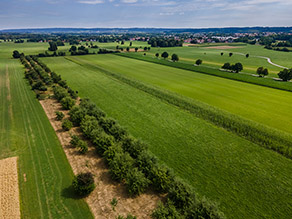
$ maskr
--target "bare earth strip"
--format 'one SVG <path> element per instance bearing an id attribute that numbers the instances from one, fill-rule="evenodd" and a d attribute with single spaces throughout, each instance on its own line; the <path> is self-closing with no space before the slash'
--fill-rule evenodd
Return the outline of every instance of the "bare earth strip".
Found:
<path id="1" fill-rule="evenodd" d="M 2 160 L 0 160 L 0 218 L 3 219 L 16 219 L 20 218 L 20 213 L 19 192 L 18 178 L 17 167 L 17 157 L 11 157 L 13 158 L 9 158 Z"/>
<path id="2" fill-rule="evenodd" d="M 105 163 L 104 160 L 97 155 L 93 147 L 89 145 L 89 150 L 86 155 L 82 155 L 74 148 L 70 147 L 70 133 L 81 136 L 81 131 L 77 128 L 73 128 L 70 132 L 64 132 L 61 126 L 61 122 L 55 119 L 55 111 L 61 111 L 65 114 L 65 118 L 68 117 L 68 111 L 62 110 L 61 106 L 55 99 L 48 99 L 40 101 L 40 102 L 49 119 L 51 124 L 56 132 L 66 154 L 68 160 L 73 170 L 74 174 L 76 174 L 89 171 L 94 174 L 96 186 L 95 190 L 90 195 L 86 200 L 95 218 L 116 218 L 118 215 L 127 216 L 127 214 L 131 214 L 139 218 L 150 218 L 150 214 L 156 207 L 158 202 L 162 198 L 150 192 L 143 194 L 138 197 L 134 198 L 129 197 L 124 186 L 112 181 Z M 110 203 L 114 197 L 118 202 L 114 212 Z"/>

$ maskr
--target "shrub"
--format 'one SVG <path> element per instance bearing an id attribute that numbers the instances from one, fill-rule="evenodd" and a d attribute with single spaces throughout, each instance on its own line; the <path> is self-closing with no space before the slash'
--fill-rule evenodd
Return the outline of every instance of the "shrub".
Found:
<path id="1" fill-rule="evenodd" d="M 70 120 L 66 119 L 65 119 L 62 124 L 62 128 L 66 131 L 69 131 L 73 126 L 72 122 Z"/>
<path id="2" fill-rule="evenodd" d="M 135 159 L 137 167 L 143 172 L 148 179 L 152 180 L 153 175 L 151 175 L 153 171 L 152 170 L 157 163 L 157 158 L 152 155 L 147 151 L 142 151 L 137 158 L 138 159 Z"/>
<path id="3" fill-rule="evenodd" d="M 85 116 L 86 115 L 86 111 L 82 108 L 80 106 L 74 105 L 71 109 L 69 113 L 70 117 L 70 119 L 73 123 L 75 126 L 79 126 L 80 125 L 82 120 Z"/>
<path id="4" fill-rule="evenodd" d="M 93 134 L 97 133 L 93 139 L 92 137 L 92 141 L 97 151 L 100 155 L 104 155 L 103 154 L 109 147 L 113 145 L 114 140 L 112 136 L 105 134 L 107 133 L 101 132 L 100 131 L 96 129 L 92 131 L 92 135 L 95 135 Z"/>
<path id="5" fill-rule="evenodd" d="M 88 146 L 86 142 L 82 140 L 79 140 L 77 147 L 79 151 L 81 154 L 85 154 L 88 150 Z"/>
<path id="6" fill-rule="evenodd" d="M 55 86 L 53 89 L 54 94 L 55 98 L 59 101 L 65 97 L 67 97 L 69 95 L 66 89 L 58 86 Z"/>
<path id="7" fill-rule="evenodd" d="M 201 59 L 197 59 L 199 60 L 196 60 L 196 65 L 201 65 L 203 61 Z"/>
<path id="8" fill-rule="evenodd" d="M 115 153 L 114 157 L 108 162 L 109 168 L 110 169 L 109 171 L 111 175 L 112 179 L 117 180 L 115 181 L 121 182 L 126 176 L 128 172 L 133 166 L 134 161 L 132 157 L 127 153 Z"/>
<path id="9" fill-rule="evenodd" d="M 148 186 L 150 182 L 141 171 L 138 170 L 138 168 L 132 168 L 128 170 L 125 181 L 126 187 L 130 195 L 135 195 L 133 196 L 139 195 L 145 191 Z"/>
<path id="10" fill-rule="evenodd" d="M 174 180 L 174 175 L 168 167 L 160 165 L 154 165 L 150 171 L 151 171 L 150 176 L 154 189 L 158 192 L 163 193 L 168 191 Z"/>
<path id="11" fill-rule="evenodd" d="M 136 159 L 140 154 L 142 152 L 146 150 L 146 146 L 140 141 L 133 138 L 134 137 L 127 136 L 122 142 L 122 146 L 123 150 L 129 153 L 132 157 Z"/>
<path id="12" fill-rule="evenodd" d="M 59 122 L 60 121 L 64 118 L 64 114 L 62 112 L 58 111 L 55 112 L 56 116 L 56 118 Z"/>
<path id="13" fill-rule="evenodd" d="M 79 143 L 80 139 L 77 135 L 72 135 L 71 137 L 71 141 L 70 142 L 71 146 L 76 147 L 77 147 L 78 143 Z"/>
<path id="14" fill-rule="evenodd" d="M 75 104 L 75 99 L 74 101 L 71 97 L 67 96 L 68 97 L 64 97 L 61 101 L 61 104 L 63 108 L 63 109 L 68 110 L 72 108 Z"/>
<path id="15" fill-rule="evenodd" d="M 96 129 L 95 128 L 99 127 L 99 125 L 95 117 L 86 115 L 83 119 L 80 125 L 81 129 L 83 133 L 86 138 L 90 138 L 92 130 Z"/>
<path id="16" fill-rule="evenodd" d="M 153 212 L 151 216 L 152 218 L 157 219 L 185 219 L 185 217 L 179 213 L 179 212 L 175 207 L 173 203 L 168 199 L 166 203 L 164 205 L 161 201 L 158 205 L 158 206 Z M 193 217 L 196 218 L 198 217 Z"/>
<path id="17" fill-rule="evenodd" d="M 108 148 L 104 153 L 105 154 L 103 154 L 107 162 L 108 163 L 112 161 L 116 155 L 117 154 L 122 154 L 123 152 L 123 151 L 120 145 L 115 144 L 109 147 Z"/>
<path id="18" fill-rule="evenodd" d="M 82 173 L 77 175 L 74 179 L 72 185 L 76 193 L 81 196 L 86 196 L 90 194 L 94 189 L 95 187 L 93 175 L 89 172 L 85 173 Z"/>
<path id="19" fill-rule="evenodd" d="M 81 100 L 80 107 L 84 110 L 85 110 L 88 115 L 93 116 L 97 119 L 100 120 L 101 117 L 105 117 L 106 115 L 103 111 L 98 108 L 95 103 L 94 103 L 90 100 L 87 98 Z"/>

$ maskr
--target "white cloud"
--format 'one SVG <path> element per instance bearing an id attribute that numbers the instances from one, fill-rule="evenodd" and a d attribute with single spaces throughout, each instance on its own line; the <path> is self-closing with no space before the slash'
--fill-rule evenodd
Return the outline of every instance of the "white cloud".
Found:
<path id="1" fill-rule="evenodd" d="M 104 3 L 104 1 L 102 0 L 81 0 L 79 1 L 78 2 L 78 3 L 87 4 L 92 4 L 92 5 Z"/>
<path id="2" fill-rule="evenodd" d="M 138 2 L 138 0 L 121 0 L 121 2 L 125 3 L 129 3 L 129 4 Z"/>

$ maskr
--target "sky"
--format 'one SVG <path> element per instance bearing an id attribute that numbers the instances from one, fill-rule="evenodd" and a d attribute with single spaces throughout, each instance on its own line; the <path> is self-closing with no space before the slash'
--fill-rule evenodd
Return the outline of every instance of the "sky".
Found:
<path id="1" fill-rule="evenodd" d="M 292 26 L 292 0 L 181 0 L 177 1 L 171 0 L 0 0 L 0 29 L 38 28 L 67 27 L 87 28 L 104 27 L 139 27 L 192 28 L 227 27 L 262 26 Z"/>

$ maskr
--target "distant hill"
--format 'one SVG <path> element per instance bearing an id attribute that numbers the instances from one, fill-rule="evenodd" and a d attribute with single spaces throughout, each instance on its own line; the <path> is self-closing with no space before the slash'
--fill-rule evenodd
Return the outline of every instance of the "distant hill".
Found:
<path id="1" fill-rule="evenodd" d="M 0 30 L 0 33 L 252 33 L 259 32 L 257 33 L 266 32 L 273 32 L 280 33 L 278 32 L 292 33 L 292 27 L 227 27 L 225 28 L 46 28 L 24 29 L 10 29 Z"/>

